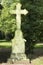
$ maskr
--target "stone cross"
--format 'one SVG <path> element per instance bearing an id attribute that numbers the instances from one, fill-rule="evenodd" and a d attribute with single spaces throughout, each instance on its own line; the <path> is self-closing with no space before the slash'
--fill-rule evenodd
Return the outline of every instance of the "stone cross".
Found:
<path id="1" fill-rule="evenodd" d="M 9 12 L 12 14 L 16 14 L 16 21 L 17 29 L 20 29 L 21 27 L 21 14 L 22 14 L 26 15 L 28 12 L 26 9 L 22 10 L 21 9 L 21 4 L 19 2 L 16 6 L 16 10 L 13 10 Z"/>
<path id="2" fill-rule="evenodd" d="M 23 37 L 23 35 L 21 29 L 21 14 L 22 14 L 26 15 L 28 12 L 26 9 L 22 10 L 21 9 L 21 4 L 19 2 L 16 6 L 16 10 L 11 10 L 10 13 L 12 14 L 16 14 L 16 22 L 17 30 L 15 32 L 15 36 L 13 40 L 12 41 L 12 52 L 11 57 L 15 59 L 16 58 L 17 59 L 21 59 L 25 57 L 25 41 L 26 41 Z M 15 55 L 14 56 L 14 54 L 15 54 Z"/>

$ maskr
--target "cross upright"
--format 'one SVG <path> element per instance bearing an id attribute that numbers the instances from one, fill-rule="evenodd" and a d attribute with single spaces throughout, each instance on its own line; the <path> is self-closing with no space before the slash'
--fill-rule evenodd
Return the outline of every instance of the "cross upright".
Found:
<path id="1" fill-rule="evenodd" d="M 22 14 L 26 15 L 28 12 L 26 9 L 22 10 L 21 9 L 21 4 L 19 2 L 16 6 L 16 10 L 13 10 L 9 12 L 12 14 L 16 14 L 16 23 L 17 29 L 21 29 L 21 14 Z"/>
<path id="2" fill-rule="evenodd" d="M 23 35 L 21 29 L 21 15 L 24 14 L 25 15 L 29 12 L 25 9 L 21 10 L 21 4 L 19 2 L 16 6 L 16 10 L 11 10 L 10 13 L 12 14 L 16 14 L 16 24 L 17 28 L 15 32 L 15 36 L 12 40 L 12 49 L 11 58 L 13 58 L 15 62 L 15 57 L 17 61 L 18 58 L 18 60 L 22 59 L 26 59 L 25 50 L 25 43 L 26 41 L 23 37 Z"/>

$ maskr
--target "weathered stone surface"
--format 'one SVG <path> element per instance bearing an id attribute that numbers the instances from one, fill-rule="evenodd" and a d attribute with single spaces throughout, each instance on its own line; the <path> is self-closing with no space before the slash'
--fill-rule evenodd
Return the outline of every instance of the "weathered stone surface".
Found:
<path id="1" fill-rule="evenodd" d="M 23 37 L 23 35 L 21 29 L 21 16 L 22 14 L 25 15 L 29 12 L 25 9 L 23 11 L 21 8 L 21 4 L 19 2 L 16 6 L 16 10 L 11 10 L 10 13 L 12 14 L 16 14 L 16 22 L 17 30 L 15 32 L 15 37 L 12 41 L 12 53 L 17 53 L 15 54 L 20 53 L 25 53 L 25 41 Z"/>
<path id="2" fill-rule="evenodd" d="M 25 53 L 25 39 L 23 39 L 23 35 L 21 31 L 22 30 L 16 30 L 15 33 L 15 37 L 12 41 L 12 50 L 13 48 L 12 53 L 17 53 L 15 54 L 20 53 Z"/>
<path id="3" fill-rule="evenodd" d="M 19 3 L 16 5 L 16 10 L 12 10 L 12 11 L 10 11 L 11 14 L 16 14 L 16 27 L 17 27 L 16 31 L 15 31 L 15 36 L 14 39 L 12 40 L 12 54 L 11 54 L 11 58 L 14 58 L 12 59 L 14 61 L 14 60 L 26 59 L 26 56 L 25 56 L 25 39 L 23 38 L 23 35 L 21 30 L 21 14 L 23 14 L 26 15 L 28 12 L 26 9 L 23 10 L 21 9 L 21 4 Z M 13 54 L 15 54 L 13 55 Z M 13 57 L 14 56 L 14 57 Z"/>
<path id="4" fill-rule="evenodd" d="M 0 64 L 1 65 L 31 65 L 29 62 L 29 60 L 24 60 L 26 61 L 17 61 L 12 64 L 8 63 L 4 63 Z"/>

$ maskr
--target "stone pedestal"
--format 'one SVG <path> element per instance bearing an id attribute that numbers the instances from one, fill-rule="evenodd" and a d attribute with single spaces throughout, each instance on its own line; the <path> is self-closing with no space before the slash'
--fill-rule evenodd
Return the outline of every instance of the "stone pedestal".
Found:
<path id="1" fill-rule="evenodd" d="M 12 41 L 12 49 L 11 58 L 12 62 L 21 60 L 25 60 L 26 59 L 25 50 L 25 41 L 26 41 L 23 37 L 22 31 L 20 30 L 16 30 L 15 32 L 15 36 L 13 40 Z"/>
<path id="2" fill-rule="evenodd" d="M 12 53 L 25 53 L 25 41 L 26 41 L 23 37 L 22 31 L 20 30 L 16 30 L 15 32 L 15 36 L 13 40 L 12 41 Z"/>

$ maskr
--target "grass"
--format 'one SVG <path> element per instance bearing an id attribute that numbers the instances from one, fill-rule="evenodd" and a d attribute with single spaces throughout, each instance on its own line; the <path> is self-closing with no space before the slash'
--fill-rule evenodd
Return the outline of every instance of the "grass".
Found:
<path id="1" fill-rule="evenodd" d="M 3 40 L 1 41 L 0 39 L 0 47 L 6 47 L 4 48 L 9 47 L 11 47 L 12 44 L 11 41 L 7 41 Z M 33 47 L 36 48 L 43 48 L 43 43 L 38 43 Z"/>
<path id="2" fill-rule="evenodd" d="M 43 57 L 39 57 L 37 58 L 33 60 L 32 59 L 32 64 L 37 65 L 43 65 Z"/>
<path id="3" fill-rule="evenodd" d="M 12 43 L 11 42 L 7 42 L 3 41 L 1 42 L 0 43 L 0 48 L 4 48 L 2 47 L 7 48 L 11 47 Z"/>
<path id="4" fill-rule="evenodd" d="M 43 48 L 43 43 L 38 43 L 33 47 L 38 48 Z"/>
<path id="5" fill-rule="evenodd" d="M 32 64 L 37 65 L 43 65 L 43 56 L 40 56 L 36 57 L 36 58 L 32 60 Z M 43 52 L 43 43 L 38 43 L 34 46 L 36 49 L 40 49 L 41 47 L 42 51 L 40 52 Z M 37 52 L 35 53 L 37 54 Z M 36 56 L 37 56 L 38 55 L 36 55 Z"/>

